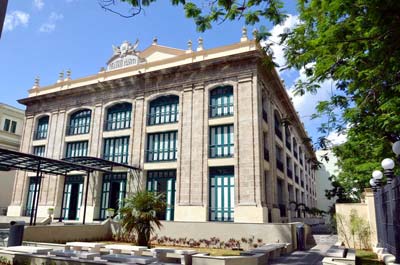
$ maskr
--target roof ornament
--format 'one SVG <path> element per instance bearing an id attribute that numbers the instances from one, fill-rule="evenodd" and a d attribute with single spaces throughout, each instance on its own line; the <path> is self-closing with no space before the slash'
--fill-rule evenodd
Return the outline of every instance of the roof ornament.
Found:
<path id="1" fill-rule="evenodd" d="M 188 47 L 186 53 L 191 53 L 193 51 L 192 48 L 192 42 L 190 39 L 187 44 Z"/>
<path id="2" fill-rule="evenodd" d="M 204 38 L 200 37 L 198 39 L 198 44 L 197 51 L 202 51 L 204 48 L 203 43 L 203 39 Z"/>
<path id="3" fill-rule="evenodd" d="M 66 77 L 65 81 L 67 81 L 71 80 L 71 71 L 69 68 L 66 72 Z"/>
<path id="4" fill-rule="evenodd" d="M 253 39 L 256 40 L 258 35 L 258 30 L 257 29 L 253 29 L 252 34 L 253 35 Z"/>
<path id="5" fill-rule="evenodd" d="M 242 29 L 242 35 L 240 41 L 243 42 L 247 41 L 248 39 L 247 33 L 247 29 L 248 28 L 244 27 Z"/>
<path id="6" fill-rule="evenodd" d="M 58 81 L 57 79 L 57 83 L 64 81 L 64 71 L 62 71 L 64 70 L 60 71 Z"/>
<path id="7" fill-rule="evenodd" d="M 123 68 L 130 66 L 139 64 L 141 61 L 138 56 L 139 52 L 137 50 L 139 44 L 139 40 L 138 38 L 134 44 L 132 44 L 127 41 L 125 41 L 119 46 L 112 45 L 113 53 L 112 57 L 110 59 L 107 63 L 107 71 Z M 157 45 L 157 38 L 153 38 L 153 45 Z"/>
<path id="8" fill-rule="evenodd" d="M 155 37 L 153 39 L 152 45 L 157 45 L 158 43 L 158 39 L 159 38 Z"/>
<path id="9" fill-rule="evenodd" d="M 38 76 L 36 76 L 34 80 L 34 84 L 33 89 L 38 89 L 40 86 L 40 77 Z"/>

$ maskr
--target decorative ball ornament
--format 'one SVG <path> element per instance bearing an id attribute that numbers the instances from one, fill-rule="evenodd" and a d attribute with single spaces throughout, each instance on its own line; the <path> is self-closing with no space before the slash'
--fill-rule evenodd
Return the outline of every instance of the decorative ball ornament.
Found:
<path id="1" fill-rule="evenodd" d="M 400 141 L 396 141 L 392 146 L 392 148 L 393 152 L 397 155 L 400 155 Z"/>
<path id="2" fill-rule="evenodd" d="M 370 179 L 369 183 L 371 187 L 375 187 L 376 185 L 376 184 L 373 178 L 371 179 Z"/>
<path id="3" fill-rule="evenodd" d="M 381 180 L 383 177 L 383 175 L 381 171 L 377 170 L 375 170 L 374 172 L 373 170 L 372 176 L 374 180 L 374 181 L 379 180 Z"/>
<path id="4" fill-rule="evenodd" d="M 384 158 L 386 159 L 382 160 L 381 165 L 383 169 L 388 170 L 388 169 L 390 170 L 394 168 L 395 164 L 393 160 L 389 158 Z"/>

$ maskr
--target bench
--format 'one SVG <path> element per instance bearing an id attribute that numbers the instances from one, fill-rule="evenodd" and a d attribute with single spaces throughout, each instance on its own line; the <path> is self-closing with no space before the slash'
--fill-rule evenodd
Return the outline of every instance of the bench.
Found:
<path id="1" fill-rule="evenodd" d="M 136 256 L 125 254 L 108 254 L 110 255 L 105 255 L 101 256 L 101 259 L 110 262 L 115 262 L 127 264 L 150 264 L 156 262 L 157 260 L 156 258 L 143 256 Z"/>
<path id="2" fill-rule="evenodd" d="M 101 248 L 105 246 L 105 244 L 99 243 L 80 242 L 67 242 L 65 246 L 65 250 L 71 250 L 78 251 L 82 251 L 82 249 L 86 249 L 90 252 L 95 253 L 99 253 Z"/>
<path id="3" fill-rule="evenodd" d="M 53 250 L 52 248 L 37 247 L 31 246 L 12 246 L 14 247 L 9 247 L 2 249 L 4 250 L 13 252 L 17 252 L 31 254 L 43 254 L 47 255 L 48 253 L 49 252 Z"/>
<path id="4" fill-rule="evenodd" d="M 124 251 L 125 252 L 130 252 L 131 255 L 136 256 L 141 256 L 143 252 L 143 251 L 147 250 L 147 247 L 137 246 L 126 245 L 118 244 L 109 244 L 104 247 L 110 251 L 110 254 L 120 254 Z"/>
<path id="5" fill-rule="evenodd" d="M 171 260 L 167 256 L 167 254 L 170 253 L 176 254 L 179 256 L 180 262 L 181 265 L 191 265 L 192 263 L 192 256 L 198 253 L 197 251 L 188 249 L 182 249 L 162 248 L 154 248 L 149 250 L 153 253 L 153 257 L 157 259 L 158 261 L 163 262 L 167 262 Z"/>
<path id="6" fill-rule="evenodd" d="M 292 246 L 291 245 L 290 243 L 269 243 L 271 244 L 266 244 L 260 247 L 246 251 L 240 253 L 241 256 L 250 256 L 259 253 L 265 254 L 267 257 L 273 259 L 278 257 L 282 254 L 287 254 L 288 252 L 288 248 Z"/>
<path id="7" fill-rule="evenodd" d="M 326 251 L 325 257 L 322 262 L 325 265 L 355 265 L 356 257 L 355 250 L 342 247 L 334 245 L 334 246 L 330 247 L 327 252 Z"/>
<path id="8" fill-rule="evenodd" d="M 95 258 L 100 256 L 100 253 L 90 252 L 82 252 L 70 250 L 55 250 L 48 253 L 51 255 L 53 255 L 57 257 L 76 258 L 84 259 L 89 260 L 94 260 Z"/>

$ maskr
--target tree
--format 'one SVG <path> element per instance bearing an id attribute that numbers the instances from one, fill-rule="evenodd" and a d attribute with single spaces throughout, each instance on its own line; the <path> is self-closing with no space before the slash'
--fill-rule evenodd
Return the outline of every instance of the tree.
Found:
<path id="1" fill-rule="evenodd" d="M 140 246 L 146 246 L 150 247 L 150 238 L 151 234 L 155 229 L 155 227 L 160 228 L 162 225 L 157 216 L 165 210 L 166 204 L 164 198 L 164 194 L 151 192 L 144 190 L 140 190 L 133 195 L 125 199 L 124 206 L 120 209 L 121 217 L 121 224 L 125 232 L 130 234 L 135 233 L 137 237 L 137 244 Z"/>

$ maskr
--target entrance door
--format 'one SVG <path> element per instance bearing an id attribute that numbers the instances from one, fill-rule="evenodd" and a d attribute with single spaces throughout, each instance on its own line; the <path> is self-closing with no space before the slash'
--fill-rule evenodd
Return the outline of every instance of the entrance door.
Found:
<path id="1" fill-rule="evenodd" d="M 29 180 L 28 192 L 27 197 L 25 213 L 25 216 L 30 216 L 32 211 L 34 201 L 33 203 L 33 201 L 35 193 L 35 187 L 37 180 L 37 178 L 35 177 L 30 177 Z M 36 191 L 36 198 L 37 200 L 37 195 L 38 193 Z M 39 186 L 38 184 L 38 188 L 39 190 Z"/>
<path id="2" fill-rule="evenodd" d="M 148 174 L 147 186 L 147 190 L 159 193 L 165 193 L 165 199 L 167 206 L 164 212 L 158 215 L 160 220 L 165 220 L 170 221 L 174 220 L 174 214 L 175 194 L 176 170 L 167 170 L 163 171 L 149 171 Z"/>
<path id="3" fill-rule="evenodd" d="M 82 202 L 83 184 L 83 180 L 84 180 L 83 176 L 67 176 L 65 180 L 63 203 L 62 215 L 63 219 L 70 220 L 78 220 L 80 213 L 80 209 Z"/>
<path id="4" fill-rule="evenodd" d="M 210 191 L 209 212 L 211 221 L 234 221 L 234 172 L 233 167 L 220 167 L 218 168 L 210 168 Z"/>
<path id="5" fill-rule="evenodd" d="M 126 189 L 127 173 L 115 173 L 111 174 L 106 174 L 103 176 L 102 195 L 101 200 L 100 219 L 106 219 L 106 209 L 113 208 L 117 212 L 120 207 L 122 207 L 123 203 L 126 193 Z"/>

